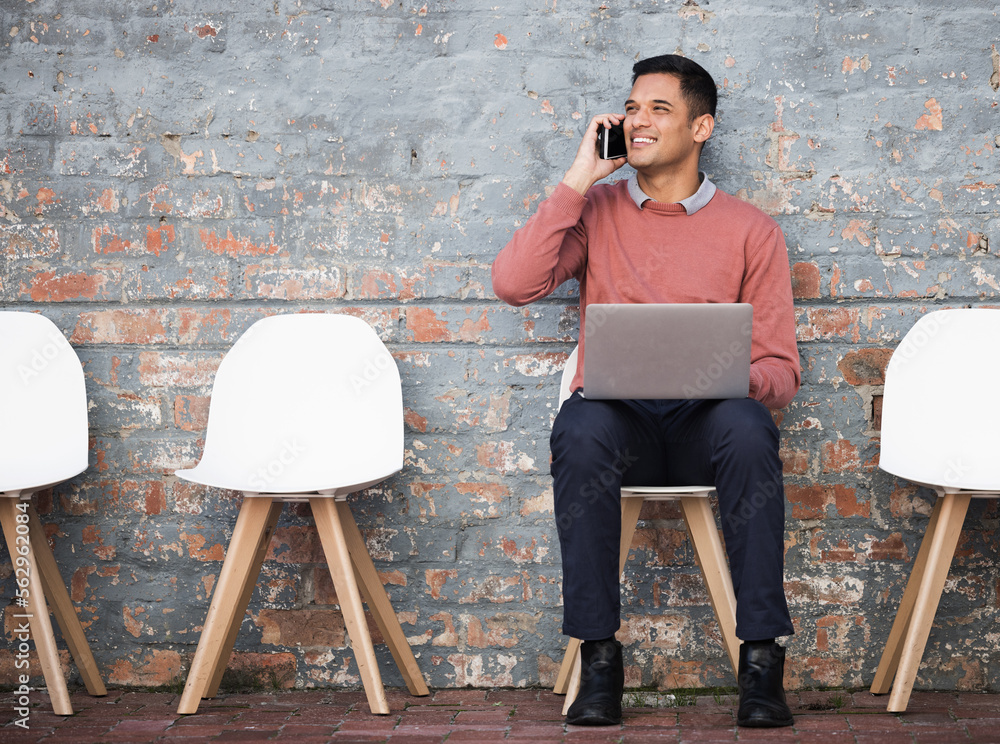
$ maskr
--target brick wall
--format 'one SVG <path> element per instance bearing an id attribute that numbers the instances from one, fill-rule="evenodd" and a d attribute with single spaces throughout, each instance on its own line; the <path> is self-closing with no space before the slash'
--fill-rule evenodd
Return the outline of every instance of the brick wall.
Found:
<path id="1" fill-rule="evenodd" d="M 576 338 L 575 286 L 526 309 L 507 308 L 490 293 L 490 260 L 563 175 L 590 115 L 620 108 L 634 58 L 679 50 L 707 67 L 721 85 L 719 122 L 704 164 L 716 183 L 776 216 L 788 239 L 805 384 L 779 419 L 788 487 L 787 587 L 798 632 L 790 641 L 790 685 L 863 685 L 869 683 L 931 508 L 930 494 L 878 471 L 880 385 L 889 353 L 915 319 L 932 308 L 993 304 L 1000 290 L 997 204 L 999 22 L 993 0 L 969 0 L 944 13 L 932 0 L 838 0 L 824 3 L 553 0 L 499 4 L 341 0 L 81 2 L 9 1 L 0 6 L 0 295 L 4 307 L 43 313 L 65 331 L 85 365 L 91 407 L 91 468 L 36 500 L 100 665 L 111 684 L 160 685 L 185 675 L 238 508 L 238 497 L 182 483 L 171 474 L 199 459 L 214 371 L 225 351 L 251 323 L 267 314 L 311 310 L 360 314 L 376 328 L 395 356 L 405 381 L 406 468 L 391 481 L 356 497 L 353 508 L 431 686 L 551 685 L 560 652 L 560 564 L 552 516 L 547 442 L 562 363 Z M 234 664 L 289 686 L 359 684 L 309 513 L 292 508 L 284 513 L 239 639 Z M 670 686 L 733 684 L 677 510 L 667 507 L 645 513 L 625 582 L 628 684 Z M 997 507 L 975 503 L 917 682 L 922 687 L 998 690 Z M 14 594 L 9 557 L 0 558 L 4 606 Z M 380 652 L 387 684 L 402 684 L 383 648 Z M 0 678 L 11 679 L 11 651 L 0 648 Z"/>

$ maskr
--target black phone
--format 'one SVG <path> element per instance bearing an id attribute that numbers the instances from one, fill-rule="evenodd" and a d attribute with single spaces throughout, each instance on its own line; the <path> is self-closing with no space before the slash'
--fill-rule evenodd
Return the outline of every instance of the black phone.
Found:
<path id="1" fill-rule="evenodd" d="M 627 156 L 627 151 L 624 130 L 622 124 L 617 124 L 608 129 L 602 125 L 599 127 L 597 139 L 599 157 L 602 159 L 615 159 L 622 158 Z"/>

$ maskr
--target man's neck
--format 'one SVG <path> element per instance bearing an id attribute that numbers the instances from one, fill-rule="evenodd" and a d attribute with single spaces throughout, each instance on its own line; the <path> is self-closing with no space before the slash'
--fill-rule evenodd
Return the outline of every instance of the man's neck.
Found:
<path id="1" fill-rule="evenodd" d="M 669 203 L 676 203 L 688 198 L 696 193 L 700 187 L 701 181 L 696 163 L 693 169 L 687 168 L 680 172 L 676 171 L 668 173 L 650 173 L 642 171 L 637 171 L 637 178 L 639 186 L 646 195 L 658 202 Z"/>

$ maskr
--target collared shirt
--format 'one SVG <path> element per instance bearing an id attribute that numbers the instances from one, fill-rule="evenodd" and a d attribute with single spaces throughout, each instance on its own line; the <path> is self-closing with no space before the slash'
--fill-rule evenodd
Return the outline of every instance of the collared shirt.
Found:
<path id="1" fill-rule="evenodd" d="M 679 202 L 685 209 L 687 215 L 692 215 L 709 203 L 716 192 L 716 187 L 703 172 L 699 172 L 701 183 L 697 192 L 691 196 Z M 628 191 L 635 204 L 641 209 L 644 203 L 653 199 L 643 192 L 638 183 L 637 174 L 633 172 L 628 180 Z"/>

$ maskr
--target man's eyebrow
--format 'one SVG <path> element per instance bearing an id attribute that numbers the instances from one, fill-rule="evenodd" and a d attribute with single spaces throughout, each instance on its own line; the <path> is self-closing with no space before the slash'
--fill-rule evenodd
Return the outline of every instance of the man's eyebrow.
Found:
<path id="1" fill-rule="evenodd" d="M 655 104 L 661 104 L 669 106 L 673 106 L 673 104 L 669 101 L 661 99 L 653 99 L 651 102 Z M 637 102 L 633 99 L 628 99 L 624 105 L 634 104 Z"/>

